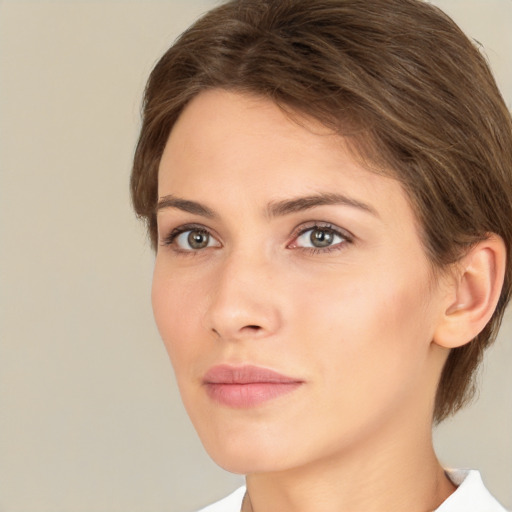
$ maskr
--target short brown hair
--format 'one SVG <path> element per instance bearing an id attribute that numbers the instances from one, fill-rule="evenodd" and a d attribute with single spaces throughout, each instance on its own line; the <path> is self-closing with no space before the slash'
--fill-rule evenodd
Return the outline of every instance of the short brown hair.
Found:
<path id="1" fill-rule="evenodd" d="M 350 137 L 361 156 L 375 167 L 401 181 L 420 223 L 425 251 L 435 268 L 441 269 L 458 260 L 472 245 L 494 233 L 502 237 L 507 247 L 507 266 L 503 289 L 494 316 L 481 333 L 470 343 L 451 351 L 441 376 L 435 404 L 435 421 L 440 421 L 466 403 L 474 392 L 474 375 L 486 347 L 494 340 L 511 293 L 512 195 L 512 120 L 483 56 L 449 17 L 437 8 L 420 0 L 233 0 L 208 12 L 184 33 L 159 61 L 151 74 L 145 92 L 142 127 L 135 155 L 131 181 L 132 200 L 137 214 L 146 220 L 153 247 L 157 248 L 156 213 L 159 162 L 170 131 L 186 105 L 203 90 L 220 88 L 267 97 L 289 112 L 310 116 Z"/>

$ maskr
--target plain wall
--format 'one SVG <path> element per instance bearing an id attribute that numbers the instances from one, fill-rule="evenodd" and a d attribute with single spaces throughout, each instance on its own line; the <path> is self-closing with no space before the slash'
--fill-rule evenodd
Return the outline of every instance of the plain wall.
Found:
<path id="1" fill-rule="evenodd" d="M 132 1 L 47 1 L 5 0 L 0 7 L 0 512 L 103 512 L 190 511 L 226 493 L 241 483 L 241 477 L 230 475 L 217 468 L 204 453 L 181 405 L 168 360 L 153 322 L 150 304 L 150 284 L 153 258 L 143 230 L 130 209 L 128 183 L 132 155 L 139 127 L 139 107 L 145 80 L 156 60 L 183 29 L 214 2 L 206 0 Z M 480 468 L 487 485 L 505 505 L 512 509 L 512 317 L 509 313 L 497 345 L 489 352 L 482 376 L 481 396 L 477 403 L 438 429 L 436 443 L 441 460 L 448 466 Z M 512 0 L 440 0 L 436 1 L 484 46 L 509 106 L 512 102 Z"/>

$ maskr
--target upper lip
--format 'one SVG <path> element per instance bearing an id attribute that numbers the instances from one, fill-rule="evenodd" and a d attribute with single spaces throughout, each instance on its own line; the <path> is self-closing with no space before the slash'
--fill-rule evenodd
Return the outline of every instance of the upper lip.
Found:
<path id="1" fill-rule="evenodd" d="M 266 368 L 251 365 L 235 366 L 222 364 L 210 368 L 204 376 L 203 381 L 206 384 L 239 384 L 262 383 L 297 383 L 302 382 L 302 380 L 287 376 Z"/>

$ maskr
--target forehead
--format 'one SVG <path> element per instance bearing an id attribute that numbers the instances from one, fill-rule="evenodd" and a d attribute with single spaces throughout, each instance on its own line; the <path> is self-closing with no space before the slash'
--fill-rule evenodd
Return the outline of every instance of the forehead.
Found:
<path id="1" fill-rule="evenodd" d="M 192 164 L 197 160 L 213 157 L 212 166 L 221 159 L 226 166 L 237 160 L 245 160 L 250 166 L 250 158 L 256 164 L 270 162 L 276 148 L 281 149 L 280 159 L 283 163 L 299 154 L 303 156 L 316 150 L 325 151 L 330 146 L 332 150 L 343 144 L 344 140 L 319 122 L 294 115 L 288 115 L 273 102 L 260 96 L 242 94 L 230 92 L 220 89 L 201 92 L 186 107 L 171 131 L 162 159 L 164 164 L 167 158 L 176 159 L 183 157 L 187 162 L 180 160 L 180 164 Z M 241 153 L 240 148 L 246 149 Z"/>
<path id="2" fill-rule="evenodd" d="M 247 207 L 250 203 L 276 201 L 292 196 L 309 195 L 313 193 L 342 193 L 362 202 L 374 201 L 379 209 L 393 208 L 396 212 L 399 205 L 404 217 L 411 214 L 406 196 L 396 180 L 367 169 L 354 156 L 346 139 L 318 122 L 307 118 L 288 115 L 274 103 L 264 98 L 220 90 L 202 92 L 187 106 L 170 133 L 159 167 L 159 196 L 170 194 L 207 203 L 222 200 L 223 205 L 232 204 Z"/>

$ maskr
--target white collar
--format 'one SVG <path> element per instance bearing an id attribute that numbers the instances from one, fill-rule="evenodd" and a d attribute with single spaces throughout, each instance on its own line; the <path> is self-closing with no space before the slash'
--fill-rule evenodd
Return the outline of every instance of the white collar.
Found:
<path id="1" fill-rule="evenodd" d="M 479 472 L 475 470 L 445 470 L 447 476 L 457 487 L 456 491 L 445 500 L 434 512 L 507 512 L 489 492 L 485 487 L 483 483 Z M 239 512 L 245 491 L 245 486 L 240 488 L 219 502 L 218 502 L 198 512 Z"/>
<path id="2" fill-rule="evenodd" d="M 441 506 L 437 508 L 435 512 L 507 512 L 485 487 L 479 472 L 475 470 L 459 470 L 445 470 L 446 474 L 453 484 L 457 486 L 457 490 L 444 501 Z"/>

